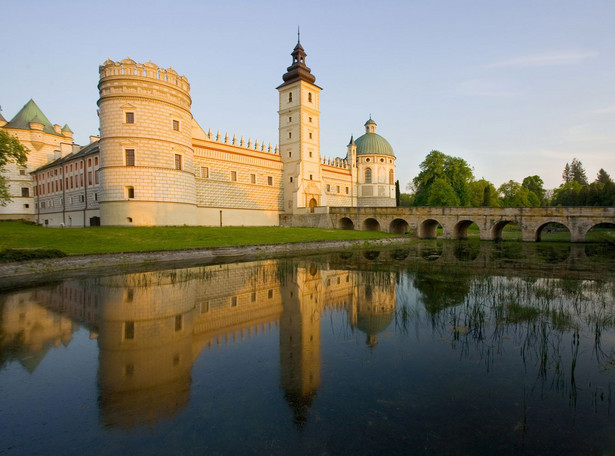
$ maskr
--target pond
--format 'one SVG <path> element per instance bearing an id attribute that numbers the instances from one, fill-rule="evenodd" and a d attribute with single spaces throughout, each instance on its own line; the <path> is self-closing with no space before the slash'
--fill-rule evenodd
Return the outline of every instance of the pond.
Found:
<path id="1" fill-rule="evenodd" d="M 0 454 L 368 454 L 615 454 L 615 251 L 605 246 L 432 241 L 402 249 L 345 252 L 299 258 L 75 277 L 0 292 Z"/>

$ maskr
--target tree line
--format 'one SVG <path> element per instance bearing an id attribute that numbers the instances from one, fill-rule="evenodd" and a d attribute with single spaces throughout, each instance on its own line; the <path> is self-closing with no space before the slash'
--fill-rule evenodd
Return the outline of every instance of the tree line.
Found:
<path id="1" fill-rule="evenodd" d="M 434 149 L 420 165 L 420 172 L 407 187 L 409 193 L 398 192 L 398 206 L 506 207 L 575 206 L 615 206 L 615 183 L 604 169 L 600 169 L 594 181 L 589 183 L 582 163 L 575 158 L 565 165 L 562 175 L 563 183 L 551 193 L 545 189 L 543 180 L 537 175 L 525 177 L 521 183 L 511 180 L 496 188 L 494 184 L 484 179 L 475 179 L 472 169 L 464 159 L 447 155 Z"/>

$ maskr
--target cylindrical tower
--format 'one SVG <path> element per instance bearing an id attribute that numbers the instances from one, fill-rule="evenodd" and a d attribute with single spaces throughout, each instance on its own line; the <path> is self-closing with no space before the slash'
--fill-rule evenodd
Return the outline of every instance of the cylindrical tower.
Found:
<path id="1" fill-rule="evenodd" d="M 100 171 L 101 193 L 99 199 L 102 225 L 196 225 L 196 192 L 191 129 L 192 123 L 190 88 L 187 77 L 178 75 L 172 68 L 163 69 L 151 62 L 139 64 L 129 58 L 118 62 L 108 60 L 100 67 L 99 100 L 101 166 Z"/>

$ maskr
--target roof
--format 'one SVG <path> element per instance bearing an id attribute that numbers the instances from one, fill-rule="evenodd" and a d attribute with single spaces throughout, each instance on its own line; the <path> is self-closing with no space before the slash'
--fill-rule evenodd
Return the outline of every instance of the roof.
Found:
<path id="1" fill-rule="evenodd" d="M 361 136 L 355 140 L 356 148 L 356 155 L 384 155 L 395 156 L 392 147 L 386 139 L 376 133 L 368 132 Z"/>
<path id="2" fill-rule="evenodd" d="M 57 133 L 51 123 L 32 99 L 30 99 L 15 116 L 12 120 L 7 123 L 3 128 L 11 129 L 30 130 L 30 122 L 36 122 L 43 125 L 43 131 L 46 133 L 58 136 L 62 136 L 61 134 Z"/>
<path id="3" fill-rule="evenodd" d="M 69 154 L 61 158 L 56 159 L 34 170 L 32 173 L 36 173 L 43 170 L 55 167 L 74 160 L 86 157 L 99 152 L 99 141 L 95 141 L 84 147 L 77 152 Z"/>

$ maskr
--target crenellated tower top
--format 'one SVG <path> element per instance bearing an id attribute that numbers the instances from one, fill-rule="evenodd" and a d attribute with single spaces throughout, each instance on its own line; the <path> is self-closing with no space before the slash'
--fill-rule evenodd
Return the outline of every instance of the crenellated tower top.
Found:
<path id="1" fill-rule="evenodd" d="M 140 78 L 150 78 L 155 79 L 159 82 L 163 82 L 177 87 L 187 92 L 190 92 L 190 85 L 185 75 L 179 76 L 177 72 L 170 67 L 167 69 L 160 67 L 151 61 L 144 63 L 138 63 L 128 57 L 118 62 L 109 59 L 99 66 L 99 72 L 101 80 L 107 77 L 114 76 L 132 76 Z"/>

